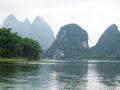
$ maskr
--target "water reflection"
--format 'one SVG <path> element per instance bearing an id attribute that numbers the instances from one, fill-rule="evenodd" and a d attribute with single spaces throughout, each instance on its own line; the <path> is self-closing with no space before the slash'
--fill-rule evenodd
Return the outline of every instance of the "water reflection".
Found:
<path id="1" fill-rule="evenodd" d="M 23 90 L 28 87 L 32 87 L 31 84 L 32 86 L 32 81 L 33 83 L 36 77 L 35 76 L 33 80 L 33 76 L 38 74 L 38 75 L 40 74 L 39 69 L 40 71 L 40 66 L 34 65 L 36 66 L 32 65 L 28 65 L 24 64 L 26 65 L 14 64 L 0 64 L 0 90 L 4 89 L 8 89 L 13 90 L 19 88 L 17 89 L 21 89 Z M 27 85 L 24 84 L 28 83 L 27 84 Z"/>
<path id="2" fill-rule="evenodd" d="M 30 64 L 0 64 L 0 90 L 120 90 L 120 62 L 111 62 L 93 61 L 78 61 L 74 62 L 70 61 L 72 62 L 67 62 L 52 64 L 38 64 L 34 65 Z"/>
<path id="3" fill-rule="evenodd" d="M 56 83 L 56 85 L 54 89 L 65 90 L 63 89 L 68 90 L 85 90 L 87 79 L 86 81 L 87 68 L 87 64 L 85 62 L 81 62 L 81 64 L 78 62 L 66 62 L 68 63 L 63 63 L 52 66 L 53 78 L 54 76 L 57 77 L 53 79 L 54 83 Z"/>
<path id="4" fill-rule="evenodd" d="M 87 80 L 87 88 L 86 86 L 87 90 L 107 90 L 107 89 L 103 83 L 101 83 L 101 75 L 100 77 L 97 71 L 97 64 L 94 64 L 90 62 L 88 64 Z"/>
<path id="5" fill-rule="evenodd" d="M 102 77 L 101 83 L 103 83 L 105 85 L 107 85 L 105 86 L 109 88 L 109 90 L 120 90 L 120 63 L 118 62 L 105 62 L 103 63 L 102 61 L 101 63 L 97 63 L 97 69 L 100 77 Z"/>

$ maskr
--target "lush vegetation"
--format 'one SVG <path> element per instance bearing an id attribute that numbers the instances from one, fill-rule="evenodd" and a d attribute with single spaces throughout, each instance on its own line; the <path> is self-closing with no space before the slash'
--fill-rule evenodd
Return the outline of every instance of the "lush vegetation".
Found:
<path id="1" fill-rule="evenodd" d="M 86 31 L 77 25 L 75 24 L 68 24 L 70 25 L 65 25 L 65 26 L 61 28 L 57 36 L 57 38 L 54 42 L 52 46 L 47 50 L 46 55 L 41 55 L 42 56 L 50 58 L 63 59 L 99 59 L 103 60 L 108 59 L 120 60 L 120 33 L 117 26 L 114 24 L 107 28 L 103 34 L 101 36 L 98 42 L 94 47 L 90 48 L 88 46 L 88 36 Z M 12 33 L 11 30 L 11 29 L 4 28 L 0 28 L 0 57 L 8 58 L 21 57 L 29 59 L 33 59 L 35 60 L 40 58 L 40 54 L 44 51 L 42 49 L 39 44 L 39 43 L 31 39 L 27 38 L 23 38 L 16 33 Z M 87 47 L 86 48 L 83 44 L 83 42 L 86 42 Z"/>
<path id="2" fill-rule="evenodd" d="M 52 58 L 54 58 L 55 55 L 58 56 L 57 59 L 86 59 L 107 60 L 111 59 L 112 60 L 120 60 L 120 33 L 117 26 L 114 24 L 107 28 L 103 34 L 101 36 L 99 40 L 96 45 L 90 48 L 86 48 L 82 47 L 82 43 L 80 43 L 84 41 L 88 42 L 88 37 L 87 32 L 78 26 L 73 24 L 69 24 L 71 25 L 67 25 L 61 28 L 57 36 L 57 38 L 54 42 L 52 46 L 48 49 L 46 53 L 47 57 Z M 62 57 L 61 55 L 64 51 L 64 55 Z"/>
<path id="3" fill-rule="evenodd" d="M 42 53 L 42 49 L 39 44 L 39 43 L 31 39 L 27 38 L 23 38 L 18 35 L 16 34 L 18 33 L 13 33 L 12 34 L 11 29 L 4 28 L 0 28 L 0 57 L 12 58 L 13 57 L 22 57 L 30 59 L 39 59 L 40 57 L 40 53 Z"/>

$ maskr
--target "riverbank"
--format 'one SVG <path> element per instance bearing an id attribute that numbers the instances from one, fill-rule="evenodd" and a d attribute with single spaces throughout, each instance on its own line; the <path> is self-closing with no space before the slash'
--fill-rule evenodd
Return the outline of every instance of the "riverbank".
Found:
<path id="1" fill-rule="evenodd" d="M 55 63 L 57 62 L 50 60 L 52 61 L 47 61 L 41 60 L 43 61 L 37 60 L 30 60 L 23 58 L 4 58 L 0 57 L 0 63 L 25 63 L 29 64 L 36 63 Z"/>

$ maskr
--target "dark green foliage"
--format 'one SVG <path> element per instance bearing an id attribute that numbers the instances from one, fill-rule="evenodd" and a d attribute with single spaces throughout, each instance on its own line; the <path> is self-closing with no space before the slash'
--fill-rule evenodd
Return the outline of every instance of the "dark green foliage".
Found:
<path id="1" fill-rule="evenodd" d="M 18 51 L 20 47 L 19 44 L 19 40 L 21 40 L 21 37 L 17 36 L 17 34 L 15 33 L 11 33 L 11 31 L 12 30 L 8 29 L 2 28 L 4 29 L 0 29 L 0 41 L 1 53 L 2 51 L 1 56 L 6 57 L 16 57 L 17 55 L 17 51 Z"/>
<path id="2" fill-rule="evenodd" d="M 21 43 L 22 51 L 22 56 L 25 57 L 33 59 L 39 59 L 40 57 L 39 58 L 40 54 L 39 52 L 43 53 L 42 52 L 42 48 L 39 46 L 38 42 L 37 42 L 33 40 L 28 38 L 24 38 Z"/>
<path id="3" fill-rule="evenodd" d="M 0 56 L 5 57 L 9 57 L 7 58 L 14 57 L 23 57 L 33 59 L 39 59 L 39 54 L 42 53 L 42 50 L 39 44 L 35 41 L 31 39 L 25 38 L 23 38 L 18 35 L 16 34 L 18 33 L 11 33 L 11 29 L 4 28 L 0 28 Z"/>

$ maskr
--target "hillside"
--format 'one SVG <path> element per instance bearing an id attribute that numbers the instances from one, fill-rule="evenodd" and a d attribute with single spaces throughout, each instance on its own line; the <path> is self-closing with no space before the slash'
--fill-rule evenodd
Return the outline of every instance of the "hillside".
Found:
<path id="1" fill-rule="evenodd" d="M 60 28 L 60 30 L 57 36 L 57 38 L 53 43 L 51 47 L 46 51 L 47 53 L 47 57 L 57 59 L 77 59 L 84 58 L 84 53 L 85 55 L 89 47 L 88 44 L 88 35 L 86 31 L 79 26 L 75 24 L 69 24 L 67 25 L 66 25 Z"/>

